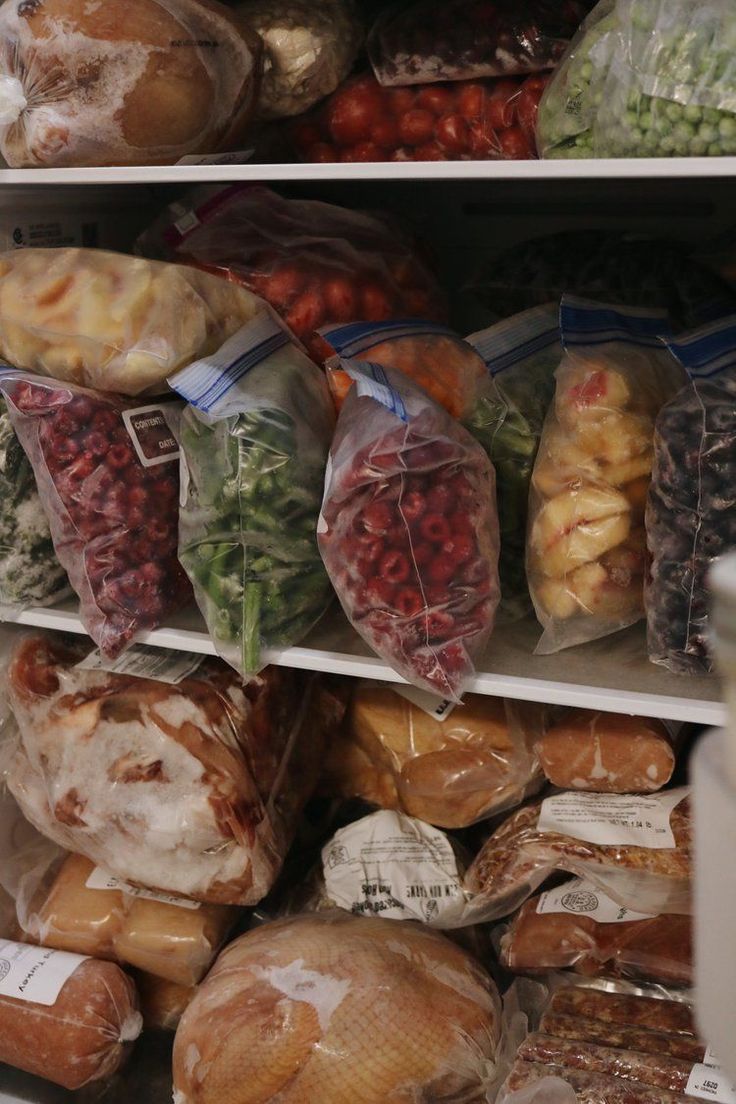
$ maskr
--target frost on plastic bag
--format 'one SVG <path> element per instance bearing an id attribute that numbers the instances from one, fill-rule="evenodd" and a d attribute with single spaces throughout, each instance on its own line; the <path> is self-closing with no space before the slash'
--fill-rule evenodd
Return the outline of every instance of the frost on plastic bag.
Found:
<path id="1" fill-rule="evenodd" d="M 0 390 L 4 394 L 13 426 L 32 466 L 58 558 L 80 600 L 80 615 L 86 630 L 105 655 L 112 659 L 143 634 L 156 628 L 190 599 L 191 589 L 177 558 L 178 478 L 178 446 L 169 422 L 178 412 L 168 404 L 138 406 L 134 401 L 63 384 L 6 368 L 0 370 Z"/>
<path id="2" fill-rule="evenodd" d="M 380 83 L 386 86 L 516 75 L 554 68 L 590 6 L 585 0 L 566 0 L 562 3 L 548 0 L 461 0 L 415 0 L 392 5 L 379 17 L 371 32 L 368 45 L 371 64 Z"/>
<path id="3" fill-rule="evenodd" d="M 268 302 L 319 362 L 325 351 L 315 332 L 328 322 L 373 321 L 410 317 L 442 321 L 447 307 L 437 281 L 410 242 L 393 223 L 383 217 L 315 201 L 286 199 L 266 188 L 241 185 L 215 191 L 195 192 L 188 202 L 173 204 L 138 242 L 143 252 L 207 270 L 245 287 Z"/>
<path id="4" fill-rule="evenodd" d="M 498 530 L 493 469 L 485 453 L 469 434 L 422 390 L 399 373 L 368 362 L 343 361 L 355 381 L 340 415 L 331 454 L 317 536 L 323 559 L 346 614 L 367 643 L 406 680 L 434 694 L 457 702 L 492 631 L 498 599 Z"/>
<path id="5" fill-rule="evenodd" d="M 116 0 L 99 0 L 91 5 L 75 0 L 7 0 L 0 13 L 0 77 L 0 148 L 10 167 L 62 167 L 174 163 L 183 156 L 238 148 L 251 119 L 260 82 L 262 40 L 226 7 L 212 0 L 131 0 L 123 6 Z"/>
<path id="6" fill-rule="evenodd" d="M 470 336 L 467 340 L 484 360 L 493 381 L 492 391 L 480 398 L 466 423 L 467 427 L 486 449 L 495 467 L 501 546 L 500 558 L 501 614 L 508 620 L 516 620 L 532 610 L 524 566 L 529 496 L 532 474 L 546 415 L 554 393 L 554 374 L 561 357 L 558 311 L 557 304 L 548 304 L 530 310 Z"/>
<path id="7" fill-rule="evenodd" d="M 593 155 L 605 157 L 714 156 L 736 154 L 736 26 L 731 8 L 717 0 L 706 0 L 695 5 L 688 0 L 617 0 L 615 15 L 617 23 L 616 42 L 593 129 Z"/>
<path id="8" fill-rule="evenodd" d="M 667 316 L 641 311 L 621 310 L 567 297 L 562 304 L 561 327 L 564 355 L 556 374 L 555 400 L 546 420 L 532 478 L 527 549 L 527 572 L 532 600 L 544 631 L 536 650 L 541 655 L 602 637 L 632 624 L 644 617 L 643 590 L 647 563 L 644 512 L 653 461 L 654 422 L 661 407 L 681 387 L 684 376 L 657 335 L 668 332 Z"/>
<path id="9" fill-rule="evenodd" d="M 53 603 L 70 592 L 67 577 L 56 557 L 47 520 L 40 501 L 31 466 L 14 431 L 4 401 L 0 398 L 0 611 L 20 611 L 29 606 L 40 606 Z"/>
<path id="10" fill-rule="evenodd" d="M 200 356 L 213 352 L 263 307 L 261 303 L 246 291 L 192 269 L 99 250 L 69 248 L 29 249 L 0 254 L 0 354 L 15 367 L 101 390 L 131 395 L 165 393 L 167 376 Z"/>
<path id="11" fill-rule="evenodd" d="M 360 683 L 353 696 L 345 726 L 328 753 L 321 788 L 325 795 L 362 799 L 386 809 L 396 809 L 440 827 L 462 828 L 515 806 L 541 785 L 541 774 L 534 748 L 545 727 L 545 708 L 481 695 L 465 695 L 463 704 L 450 709 L 435 698 L 412 701 L 410 691 L 381 684 Z"/>
<path id="12" fill-rule="evenodd" d="M 526 1081 L 518 1074 L 503 1088 L 497 1099 L 498 1104 L 576 1104 L 578 1098 L 572 1086 L 558 1077 L 550 1076 L 543 1077 L 538 1080 L 530 1080 Z M 525 1087 L 514 1088 L 517 1084 Z"/>
<path id="13" fill-rule="evenodd" d="M 465 888 L 485 901 L 488 918 L 503 918 L 521 906 L 553 871 L 564 870 L 589 880 L 623 907 L 653 915 L 665 912 L 688 914 L 690 910 L 690 813 L 686 790 L 680 789 L 646 797 L 567 793 L 526 806 L 510 816 L 485 843 L 465 877 Z"/>
<path id="14" fill-rule="evenodd" d="M 319 553 L 316 534 L 328 453 L 334 426 L 334 412 L 323 374 L 306 356 L 269 312 L 240 332 L 214 356 L 194 364 L 170 380 L 172 387 L 190 403 L 181 418 L 183 489 L 179 528 L 179 556 L 194 586 L 197 599 L 220 655 L 243 674 L 256 672 L 265 665 L 264 649 L 296 646 L 332 602 L 332 590 Z"/>
<path id="15" fill-rule="evenodd" d="M 404 1099 L 450 1100 L 455 1104 L 473 1104 L 486 1099 L 500 1034 L 500 1002 L 492 979 L 473 958 L 439 933 L 414 925 L 332 911 L 279 920 L 254 929 L 226 947 L 185 1012 L 175 1039 L 173 1061 L 176 1104 L 191 1104 L 203 1098 L 219 1099 L 219 1086 L 229 1084 L 247 1054 L 258 1072 L 258 1082 L 237 1097 L 245 1103 L 279 1098 L 318 1099 L 325 1104 L 340 1104 L 356 1098 L 356 1085 L 363 1104 L 377 1104 Z M 246 1017 L 237 1012 L 251 1006 L 257 1011 Z M 230 1042 L 222 1045 L 223 1031 Z"/>
<path id="16" fill-rule="evenodd" d="M 676 672 L 700 673 L 714 669 L 709 642 L 709 591 L 706 577 L 717 558 L 736 547 L 736 315 L 669 344 L 672 354 L 690 376 L 689 384 L 662 409 L 656 423 L 654 471 L 646 511 L 647 541 L 652 562 L 646 590 L 649 656 L 652 660 Z"/>
<path id="17" fill-rule="evenodd" d="M 272 668 L 243 684 L 220 660 L 206 660 L 196 674 L 175 685 L 77 666 L 85 654 L 84 644 L 36 636 L 23 640 L 12 654 L 9 672 L 10 701 L 20 730 L 6 773 L 8 785 L 29 821 L 46 836 L 129 883 L 214 904 L 255 904 L 270 890 L 291 841 L 297 817 L 315 785 L 328 733 L 341 716 L 330 693 L 298 673 Z"/>
<path id="18" fill-rule="evenodd" d="M 236 12 L 264 41 L 264 70 L 256 113 L 263 119 L 278 119 L 303 113 L 334 90 L 348 76 L 363 42 L 363 30 L 355 9 L 354 0 L 288 0 L 247 0 L 238 4 Z"/>

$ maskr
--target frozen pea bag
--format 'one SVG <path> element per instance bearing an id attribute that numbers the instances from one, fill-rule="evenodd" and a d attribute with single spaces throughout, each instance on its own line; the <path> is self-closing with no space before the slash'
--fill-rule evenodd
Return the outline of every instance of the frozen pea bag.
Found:
<path id="1" fill-rule="evenodd" d="M 255 673 L 266 664 L 265 649 L 295 646 L 320 618 L 331 602 L 331 587 L 317 547 L 316 528 L 322 499 L 326 463 L 334 426 L 333 405 L 323 373 L 306 355 L 270 312 L 265 311 L 236 334 L 218 352 L 191 365 L 168 382 L 188 403 L 181 421 L 182 483 L 179 554 L 219 654 L 241 673 Z"/>

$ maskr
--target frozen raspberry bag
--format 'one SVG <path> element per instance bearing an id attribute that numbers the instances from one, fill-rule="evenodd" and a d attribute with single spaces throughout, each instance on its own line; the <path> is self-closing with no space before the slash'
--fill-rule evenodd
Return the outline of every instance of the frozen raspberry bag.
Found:
<path id="1" fill-rule="evenodd" d="M 643 590 L 647 559 L 644 513 L 654 457 L 654 423 L 661 408 L 681 387 L 685 377 L 659 336 L 670 329 L 665 313 L 605 306 L 566 296 L 560 309 L 563 358 L 557 370 L 554 402 L 546 419 L 532 478 L 527 545 L 527 574 L 533 603 L 544 631 L 536 650 L 541 655 L 605 636 L 640 620 L 644 615 Z"/>
<path id="2" fill-rule="evenodd" d="M 189 404 L 181 417 L 182 477 L 182 504 L 180 512 L 180 558 L 194 586 L 196 597 L 219 654 L 242 674 L 258 672 L 265 664 L 264 649 L 295 646 L 316 623 L 332 601 L 332 590 L 319 553 L 316 535 L 327 459 L 334 426 L 334 411 L 323 373 L 300 349 L 269 311 L 241 330 L 214 355 L 190 366 L 169 380 L 171 385 Z"/>
<path id="3" fill-rule="evenodd" d="M 330 457 L 317 538 L 324 562 L 347 616 L 367 643 L 407 681 L 444 698 L 458 701 L 492 630 L 499 597 L 498 570 L 498 528 L 493 467 L 479 444 L 420 388 L 399 373 L 369 362 L 343 361 L 355 381 L 342 408 Z"/>
<path id="4" fill-rule="evenodd" d="M 718 557 L 736 548 L 736 316 L 731 316 L 669 344 L 670 351 L 689 376 L 689 383 L 662 408 L 656 423 L 654 468 L 646 513 L 647 538 L 652 564 L 646 592 L 649 655 L 653 661 L 680 673 L 702 673 L 714 669 L 709 644 L 709 596 L 706 576 Z"/>
<path id="5" fill-rule="evenodd" d="M 388 8 L 376 21 L 369 37 L 369 56 L 376 76 L 382 85 L 390 86 L 524 74 L 554 68 L 591 6 L 582 0 L 430 0 L 403 1 Z"/>
<path id="6" fill-rule="evenodd" d="M 442 321 L 447 314 L 443 294 L 425 262 L 396 226 L 379 216 L 310 200 L 286 199 L 261 186 L 240 185 L 212 192 L 210 188 L 194 194 L 188 202 L 173 204 L 138 243 L 142 252 L 202 268 L 245 287 L 268 302 L 319 361 L 324 347 L 315 334 L 328 322 L 373 321 L 410 317 Z"/>
<path id="7" fill-rule="evenodd" d="M 40 498 L 47 516 L 56 554 L 80 600 L 80 613 L 85 629 L 106 656 L 113 659 L 138 638 L 157 627 L 191 598 L 191 590 L 177 556 L 178 489 L 178 445 L 171 424 L 179 409 L 169 403 L 139 404 L 133 401 L 5 368 L 0 373 L 0 383 L 13 427 L 33 468 Z"/>

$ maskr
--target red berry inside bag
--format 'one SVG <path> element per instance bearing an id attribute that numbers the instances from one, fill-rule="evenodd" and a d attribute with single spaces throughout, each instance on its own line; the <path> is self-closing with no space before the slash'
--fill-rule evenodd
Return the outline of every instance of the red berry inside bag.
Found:
<path id="1" fill-rule="evenodd" d="M 166 420 L 165 404 L 142 406 L 126 399 L 7 370 L 0 380 L 14 428 L 32 464 L 42 502 L 47 513 L 56 553 L 80 599 L 82 623 L 106 657 L 114 658 L 142 634 L 155 628 L 191 598 L 190 584 L 177 559 L 179 467 L 178 446 Z"/>
<path id="2" fill-rule="evenodd" d="M 484 451 L 446 411 L 400 373 L 367 362 L 343 360 L 342 365 L 355 381 L 342 408 L 332 449 L 318 536 L 321 554 L 346 614 L 366 642 L 406 680 L 441 697 L 458 700 L 490 635 L 499 598 L 498 567 L 499 542 L 494 470 Z"/>

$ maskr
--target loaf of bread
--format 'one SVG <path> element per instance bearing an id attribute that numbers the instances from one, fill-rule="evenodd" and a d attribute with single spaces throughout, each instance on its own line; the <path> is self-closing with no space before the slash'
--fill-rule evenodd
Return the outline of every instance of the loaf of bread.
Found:
<path id="1" fill-rule="evenodd" d="M 99 250 L 71 248 L 29 249 L 0 253 L 0 356 L 15 367 L 100 390 L 132 395 L 167 391 L 166 377 L 198 358 L 213 352 L 263 308 L 263 304 L 244 288 L 197 269 Z"/>
<path id="2" fill-rule="evenodd" d="M 116 964 L 0 940 L 0 1062 L 45 1078 L 70 1090 L 77 1090 L 90 1083 L 111 1076 L 126 1058 L 130 1045 L 141 1032 L 142 1020 L 133 983 Z M 6 995 L 11 987 L 19 996 Z"/>
<path id="3" fill-rule="evenodd" d="M 172 1032 L 176 1030 L 183 1014 L 197 991 L 197 986 L 183 986 L 142 971 L 134 971 L 134 978 L 139 997 L 144 1029 L 149 1030 Z"/>
<path id="4" fill-rule="evenodd" d="M 167 164 L 187 155 L 239 148 L 256 105 L 262 62 L 262 42 L 235 13 L 214 0 L 65 0 L 6 0 L 0 11 L 0 37 L 4 46 L 0 59 L 2 126 L 0 130 L 0 148 L 10 167 L 54 167 Z"/>
<path id="5" fill-rule="evenodd" d="M 542 777 L 534 751 L 534 741 L 542 732 L 542 715 L 539 707 L 510 703 L 498 698 L 471 694 L 442 721 L 388 686 L 361 683 L 355 693 L 343 736 L 333 744 L 322 783 L 326 794 L 360 798 L 385 808 L 396 809 L 446 829 L 463 827 L 511 807 L 539 786 Z"/>
<path id="6" fill-rule="evenodd" d="M 675 767 L 675 754 L 670 733 L 663 722 L 649 718 L 584 710 L 575 710 L 568 713 L 542 735 L 536 746 L 542 768 L 549 781 L 560 788 L 611 793 L 635 793 L 656 792 L 669 782 Z"/>

